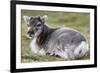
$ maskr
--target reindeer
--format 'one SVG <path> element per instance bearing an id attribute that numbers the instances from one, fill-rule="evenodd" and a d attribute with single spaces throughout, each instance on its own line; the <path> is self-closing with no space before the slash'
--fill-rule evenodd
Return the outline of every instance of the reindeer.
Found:
<path id="1" fill-rule="evenodd" d="M 66 59 L 75 59 L 80 58 L 87 55 L 89 53 L 89 49 L 88 44 L 85 37 L 78 31 L 70 28 L 52 28 L 48 27 L 46 22 L 47 22 L 48 17 L 45 15 L 43 16 L 23 16 L 24 19 L 27 25 L 27 38 L 28 36 L 31 40 L 32 38 L 32 41 L 30 45 L 31 49 L 33 54 L 46 55 L 58 56 L 63 58 Z"/>

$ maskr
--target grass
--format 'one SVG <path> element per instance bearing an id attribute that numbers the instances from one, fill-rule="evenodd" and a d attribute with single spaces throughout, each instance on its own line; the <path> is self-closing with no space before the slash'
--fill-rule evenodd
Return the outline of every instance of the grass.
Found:
<path id="1" fill-rule="evenodd" d="M 21 13 L 21 17 L 25 16 L 23 15 L 30 16 L 34 16 L 41 15 L 39 16 L 48 15 L 48 20 L 47 22 L 49 27 L 56 27 L 54 28 L 59 27 L 67 27 L 75 29 L 81 32 L 86 38 L 89 44 L 90 37 L 89 34 L 90 34 L 89 32 L 90 18 L 90 14 L 88 13 L 78 13 L 72 12 L 74 13 L 70 12 L 58 12 L 42 11 L 38 11 L 26 10 L 22 10 Z M 65 59 L 61 58 L 47 55 L 45 56 L 36 55 L 32 55 L 31 51 L 31 47 L 30 49 L 29 45 L 31 41 L 32 40 L 30 40 L 26 37 L 27 27 L 22 17 L 21 20 L 21 34 L 22 32 L 21 37 L 22 38 L 21 41 L 22 41 L 21 44 L 21 59 L 22 63 L 26 63 L 37 62 L 54 61 L 68 61 Z M 81 58 L 76 60 L 82 60 L 89 59 L 89 57 L 85 57 Z"/>

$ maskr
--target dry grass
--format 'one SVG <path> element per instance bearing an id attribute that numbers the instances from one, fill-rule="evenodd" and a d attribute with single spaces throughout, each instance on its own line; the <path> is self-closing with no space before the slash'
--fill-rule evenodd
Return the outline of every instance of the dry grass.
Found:
<path id="1" fill-rule="evenodd" d="M 89 37 L 90 39 L 89 33 L 88 29 L 89 31 L 90 19 L 90 15 L 87 13 L 69 13 L 65 12 L 67 13 L 63 12 L 54 12 L 40 11 L 22 10 L 22 16 L 26 15 L 30 16 L 43 15 L 48 15 L 48 26 L 53 27 L 68 27 L 73 28 L 81 32 L 82 32 L 82 33 L 86 38 L 88 41 L 89 43 Z M 65 61 L 65 59 L 52 56 L 46 55 L 47 56 L 32 55 L 31 51 L 31 47 L 30 49 L 29 45 L 31 41 L 32 40 L 29 40 L 26 36 L 27 27 L 24 21 L 23 20 L 22 18 L 21 20 L 21 27 L 22 29 L 21 34 L 22 32 L 21 37 L 22 39 L 20 40 L 22 41 L 21 44 L 22 45 L 21 52 L 21 57 L 22 63 L 37 62 L 53 61 Z M 80 59 L 76 59 L 78 60 L 82 60 L 89 59 L 89 56 L 85 57 L 84 57 Z"/>

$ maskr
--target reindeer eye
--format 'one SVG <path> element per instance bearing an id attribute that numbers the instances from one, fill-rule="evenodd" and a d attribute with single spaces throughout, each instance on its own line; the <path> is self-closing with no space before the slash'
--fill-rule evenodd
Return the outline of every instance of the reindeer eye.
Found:
<path id="1" fill-rule="evenodd" d="M 37 24 L 37 26 L 41 26 L 41 24 Z"/>

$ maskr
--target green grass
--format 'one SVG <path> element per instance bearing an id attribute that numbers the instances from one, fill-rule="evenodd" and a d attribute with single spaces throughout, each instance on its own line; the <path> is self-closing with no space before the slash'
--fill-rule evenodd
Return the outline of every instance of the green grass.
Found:
<path id="1" fill-rule="evenodd" d="M 89 30 L 90 20 L 90 14 L 88 13 L 79 13 L 63 12 L 58 12 L 42 11 L 38 11 L 26 10 L 22 10 L 21 13 L 21 17 L 25 15 L 28 16 L 34 16 L 41 15 L 39 16 L 48 15 L 48 20 L 47 22 L 49 27 L 56 27 L 54 28 L 59 27 L 66 27 L 73 28 L 81 32 L 86 38 L 89 44 L 90 37 L 89 34 L 90 34 L 88 30 Z M 22 33 L 21 36 L 22 40 L 21 38 L 21 59 L 22 63 L 38 62 L 53 61 L 66 61 L 64 60 L 68 61 L 67 60 L 62 58 L 46 55 L 47 56 L 33 55 L 32 56 L 31 49 L 29 46 L 29 45 L 31 41 L 32 40 L 30 40 L 26 37 L 27 27 L 22 17 L 21 19 L 21 30 L 22 28 L 21 33 Z M 76 60 L 82 60 L 89 59 L 89 57 L 85 57 L 81 58 Z"/>

